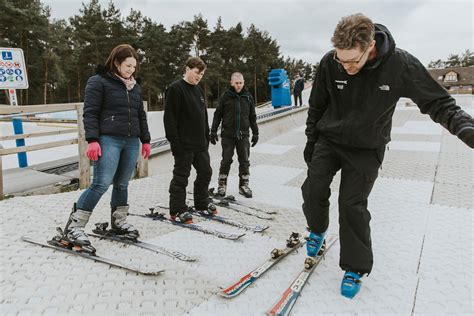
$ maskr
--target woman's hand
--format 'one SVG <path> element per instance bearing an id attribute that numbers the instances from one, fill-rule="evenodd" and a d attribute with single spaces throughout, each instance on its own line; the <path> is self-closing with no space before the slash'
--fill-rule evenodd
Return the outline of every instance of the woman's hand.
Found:
<path id="1" fill-rule="evenodd" d="M 101 157 L 101 148 L 99 143 L 97 142 L 92 142 L 88 144 L 88 145 L 86 154 L 89 159 L 93 161 L 97 161 L 99 157 L 100 155 Z"/>
<path id="2" fill-rule="evenodd" d="M 148 159 L 150 155 L 150 144 L 148 143 L 144 143 L 146 144 L 142 144 L 142 148 L 141 153 L 144 159 Z"/>

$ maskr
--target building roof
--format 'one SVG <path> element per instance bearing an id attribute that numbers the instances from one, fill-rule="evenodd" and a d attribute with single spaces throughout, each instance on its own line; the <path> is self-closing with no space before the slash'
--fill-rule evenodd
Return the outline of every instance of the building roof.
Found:
<path id="1" fill-rule="evenodd" d="M 440 69 L 428 69 L 428 71 L 437 82 L 444 86 L 449 85 L 474 85 L 474 66 L 470 66 L 466 67 L 451 67 Z M 455 81 L 444 82 L 445 75 L 452 71 L 458 74 L 458 80 L 454 82 Z M 443 77 L 440 79 L 438 78 Z"/>

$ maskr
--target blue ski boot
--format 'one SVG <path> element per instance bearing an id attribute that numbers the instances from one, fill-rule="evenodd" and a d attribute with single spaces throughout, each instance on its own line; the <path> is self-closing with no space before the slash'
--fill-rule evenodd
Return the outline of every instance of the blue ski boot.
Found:
<path id="1" fill-rule="evenodd" d="M 307 240 L 306 246 L 307 250 L 307 253 L 308 257 L 312 257 L 313 258 L 317 256 L 321 249 L 324 243 L 326 235 L 326 232 L 319 234 L 312 232 L 310 232 L 310 234 Z"/>
<path id="2" fill-rule="evenodd" d="M 361 275 L 357 273 L 349 271 L 346 271 L 343 278 L 341 285 L 341 295 L 351 299 L 355 297 L 355 295 L 359 292 L 361 285 Z"/>

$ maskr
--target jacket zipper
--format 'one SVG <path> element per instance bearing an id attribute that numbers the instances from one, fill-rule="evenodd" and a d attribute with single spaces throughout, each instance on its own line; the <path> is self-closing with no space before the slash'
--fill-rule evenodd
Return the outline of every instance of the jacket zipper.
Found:
<path id="1" fill-rule="evenodd" d="M 130 102 L 129 91 L 126 89 L 128 104 L 128 136 L 132 135 L 131 134 L 131 106 Z"/>

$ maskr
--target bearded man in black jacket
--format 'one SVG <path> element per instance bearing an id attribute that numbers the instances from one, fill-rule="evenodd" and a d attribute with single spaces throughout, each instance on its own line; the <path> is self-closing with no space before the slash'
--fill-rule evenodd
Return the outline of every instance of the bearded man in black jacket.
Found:
<path id="1" fill-rule="evenodd" d="M 310 96 L 306 131 L 307 141 L 303 156 L 308 166 L 307 177 L 302 187 L 303 201 L 303 210 L 310 231 L 307 247 L 308 256 L 315 257 L 323 245 L 329 223 L 329 207 L 330 185 L 336 172 L 341 170 L 341 181 L 339 190 L 340 266 L 345 272 L 341 285 L 341 294 L 352 299 L 359 292 L 362 276 L 371 272 L 373 264 L 373 257 L 369 224 L 371 216 L 367 208 L 368 199 L 384 157 L 385 147 L 389 141 L 394 110 L 400 97 L 411 98 L 424 114 L 428 114 L 433 121 L 440 124 L 470 147 L 474 148 L 474 119 L 461 109 L 447 91 L 432 78 L 420 61 L 404 50 L 397 48 L 391 34 L 385 26 L 374 23 L 362 14 L 355 14 L 341 19 L 337 26 L 331 39 L 334 49 L 326 54 L 321 60 Z"/>
<path id="2" fill-rule="evenodd" d="M 170 197 L 169 207 L 172 220 L 183 223 L 192 223 L 192 216 L 186 203 L 186 189 L 192 165 L 197 173 L 194 185 L 194 201 L 196 210 L 208 216 L 214 215 L 217 211 L 214 205 L 209 202 L 208 189 L 212 174 L 208 149 L 209 139 L 209 128 L 207 110 L 202 89 L 198 85 L 203 76 L 206 69 L 205 63 L 199 57 L 191 57 L 186 61 L 185 72 L 183 79 L 177 80 L 170 85 L 166 92 L 164 119 L 165 134 L 170 144 L 171 150 L 175 161 L 172 178 L 169 189 Z"/>
<path id="3" fill-rule="evenodd" d="M 253 147 L 257 144 L 259 135 L 255 107 L 252 96 L 244 87 L 244 78 L 241 73 L 236 72 L 231 75 L 230 87 L 224 92 L 216 109 L 214 115 L 210 138 L 211 143 L 215 145 L 218 140 L 217 130 L 222 121 L 221 135 L 222 149 L 222 158 L 219 173 L 217 194 L 222 197 L 226 196 L 227 180 L 232 162 L 234 151 L 237 151 L 239 166 L 239 193 L 248 198 L 252 197 L 253 193 L 249 186 L 249 171 L 250 141 Z M 249 141 L 249 127 L 252 131 L 252 137 Z"/>

